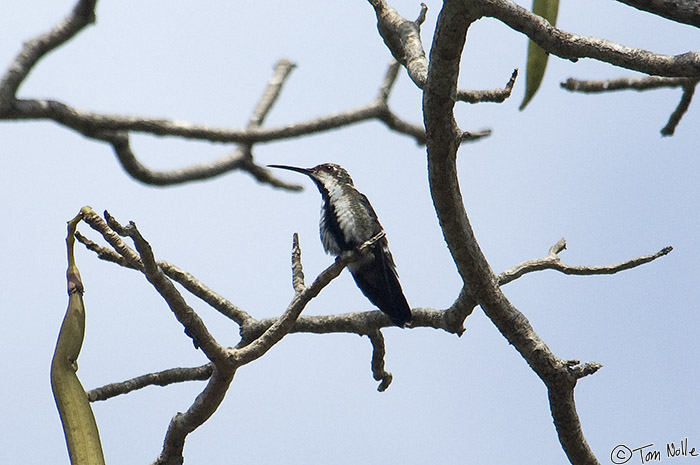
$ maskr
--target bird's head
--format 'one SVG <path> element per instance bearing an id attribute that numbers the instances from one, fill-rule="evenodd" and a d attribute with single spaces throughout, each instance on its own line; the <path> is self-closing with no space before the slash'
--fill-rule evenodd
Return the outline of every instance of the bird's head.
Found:
<path id="1" fill-rule="evenodd" d="M 353 182 L 348 172 L 339 165 L 330 163 L 324 163 L 311 168 L 303 168 L 285 165 L 267 165 L 271 168 L 275 168 L 284 169 L 297 172 L 302 173 L 310 177 L 317 185 L 325 187 L 326 189 L 333 184 L 346 184 L 352 186 Z"/>

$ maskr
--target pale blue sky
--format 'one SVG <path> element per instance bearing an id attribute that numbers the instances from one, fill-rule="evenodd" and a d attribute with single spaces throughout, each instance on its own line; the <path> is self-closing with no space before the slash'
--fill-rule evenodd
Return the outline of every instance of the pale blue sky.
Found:
<path id="1" fill-rule="evenodd" d="M 569 242 L 562 259 L 573 266 L 615 263 L 673 245 L 673 254 L 640 268 L 607 277 L 574 277 L 548 272 L 527 275 L 503 289 L 558 357 L 603 363 L 600 372 L 579 382 L 575 395 L 584 432 L 601 464 L 610 464 L 610 450 L 619 443 L 633 448 L 652 443 L 665 452 L 665 443 L 685 438 L 700 447 L 699 297 L 698 102 L 694 103 L 671 139 L 658 135 L 681 96 L 679 89 L 586 96 L 560 91 L 558 83 L 569 77 L 604 79 L 633 73 L 587 59 L 575 64 L 552 57 L 541 90 L 524 113 L 517 110 L 525 81 L 519 78 L 512 98 L 503 104 L 458 105 L 457 120 L 463 129 L 493 128 L 492 137 L 460 150 L 459 168 L 465 204 L 482 247 L 496 272 L 544 254 L 562 236 Z M 159 257 L 187 270 L 257 318 L 281 314 L 292 295 L 289 259 L 292 232 L 299 232 L 308 281 L 332 262 L 323 252 L 317 230 L 320 197 L 311 183 L 290 172 L 278 175 L 306 185 L 303 194 L 290 194 L 257 184 L 247 175 L 235 173 L 206 182 L 167 188 L 146 187 L 125 176 L 109 148 L 49 122 L 0 123 L 0 185 L 3 189 L 0 268 L 4 375 L 0 381 L 0 463 L 69 463 L 49 384 L 49 364 L 65 306 L 65 223 L 85 204 L 137 223 Z M 225 403 L 209 422 L 186 439 L 186 463 L 376 464 L 567 463 L 553 428 L 544 386 L 478 308 L 461 338 L 432 330 L 386 329 L 387 367 L 395 377 L 388 391 L 378 394 L 371 372 L 369 340 L 351 335 L 291 335 L 258 361 L 238 371 Z M 98 22 L 40 63 L 19 91 L 20 98 L 52 98 L 91 111 L 157 117 L 242 128 L 280 57 L 298 64 L 266 124 L 278 126 L 360 106 L 373 100 L 390 59 L 367 2 L 219 2 L 105 1 L 98 3 Z M 258 162 L 312 166 L 323 161 L 342 164 L 351 172 L 357 187 L 370 198 L 386 230 L 410 305 L 443 308 L 455 299 L 461 284 L 441 236 L 428 193 L 424 148 L 376 123 L 366 123 L 322 135 L 255 146 Z M 76 256 L 85 283 L 88 318 L 79 375 L 87 389 L 153 371 L 205 363 L 161 299 L 140 274 L 101 262 L 81 248 Z M 187 408 L 204 385 L 199 382 L 161 388 L 153 387 L 93 405 L 108 463 L 150 463 L 159 452 L 170 417 Z M 671 54 L 684 53 L 698 44 L 698 30 L 660 20 L 614 2 L 562 2 L 559 25 L 570 32 L 604 36 L 625 44 Z M 496 20 L 482 19 L 469 30 L 461 77 L 462 87 L 489 88 L 503 86 L 514 68 L 524 68 L 526 40 Z M 0 67 L 4 70 L 26 40 L 52 26 L 72 8 L 72 1 L 9 0 L 0 19 Z M 169 168 L 225 155 L 232 146 L 133 136 L 136 153 L 152 168 Z M 304 310 L 310 315 L 372 309 L 346 271 Z M 389 104 L 406 120 L 420 123 L 420 94 L 403 72 Z M 220 342 L 236 344 L 238 328 L 190 297 Z M 428 47 L 440 2 L 431 2 L 422 35 Z M 419 14 L 418 2 L 391 2 L 410 19 Z M 695 463 L 682 457 L 675 465 Z"/>

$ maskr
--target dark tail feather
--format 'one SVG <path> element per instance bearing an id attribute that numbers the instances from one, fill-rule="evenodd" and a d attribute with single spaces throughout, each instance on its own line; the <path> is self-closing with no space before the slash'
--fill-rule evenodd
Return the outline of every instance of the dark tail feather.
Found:
<path id="1" fill-rule="evenodd" d="M 391 255 L 386 245 L 380 243 L 373 251 L 374 258 L 362 264 L 351 273 L 357 285 L 366 297 L 383 312 L 388 315 L 393 323 L 402 328 L 411 323 L 412 317 L 409 305 L 403 293 Z"/>

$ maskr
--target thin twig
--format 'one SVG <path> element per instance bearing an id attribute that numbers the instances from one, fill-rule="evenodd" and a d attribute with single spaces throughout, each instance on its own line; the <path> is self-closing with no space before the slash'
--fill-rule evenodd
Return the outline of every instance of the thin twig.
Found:
<path id="1" fill-rule="evenodd" d="M 251 315 L 205 285 L 191 274 L 166 261 L 158 261 L 157 264 L 168 277 L 180 284 L 191 293 L 205 302 L 213 308 L 239 325 L 243 326 L 255 320 Z"/>
<path id="2" fill-rule="evenodd" d="M 468 103 L 478 103 L 485 102 L 502 103 L 510 96 L 518 75 L 518 70 L 514 69 L 507 83 L 503 88 L 499 88 L 487 90 L 458 90 L 456 96 L 456 100 Z"/>
<path id="3" fill-rule="evenodd" d="M 375 330 L 367 333 L 367 335 L 370 340 L 373 349 L 371 363 L 371 367 L 374 380 L 381 382 L 377 388 L 379 392 L 385 391 L 391 383 L 393 378 L 392 373 L 385 371 L 385 363 L 384 359 L 386 352 L 385 344 L 383 335 L 379 329 Z"/>
<path id="4" fill-rule="evenodd" d="M 158 265 L 150 245 L 140 233 L 134 222 L 130 222 L 127 226 L 123 228 L 123 232 L 132 239 L 143 263 L 143 272 L 146 277 L 166 302 L 178 320 L 185 327 L 185 333 L 191 337 L 196 347 L 200 347 L 207 357 L 216 365 L 223 365 L 227 358 L 227 350 L 219 344 L 196 313 L 187 303 L 175 286 Z"/>
<path id="5" fill-rule="evenodd" d="M 118 223 L 109 213 L 105 212 L 105 221 L 91 210 L 83 214 L 83 220 L 94 229 L 101 234 L 132 267 L 140 270 L 153 285 L 166 302 L 177 318 L 185 328 L 185 332 L 192 338 L 196 347 L 201 347 L 206 356 L 214 363 L 224 363 L 227 357 L 227 352 L 211 335 L 201 319 L 187 303 L 174 285 L 168 278 L 155 260 L 153 253 L 147 241 L 143 238 L 133 222 L 125 227 Z M 128 247 L 118 235 L 128 236 L 134 241 L 138 254 Z"/>
<path id="6" fill-rule="evenodd" d="M 562 263 L 558 253 L 566 247 L 566 243 L 563 238 L 550 249 L 549 254 L 545 257 L 524 262 L 503 272 L 497 276 L 497 282 L 501 286 L 511 282 L 527 273 L 549 269 L 554 270 L 570 275 L 608 275 L 631 269 L 650 262 L 669 253 L 673 250 L 672 247 L 666 247 L 653 254 L 645 255 L 624 261 L 618 264 L 599 266 L 575 266 Z"/>
<path id="7" fill-rule="evenodd" d="M 649 76 L 640 78 L 622 78 L 603 81 L 583 81 L 570 78 L 566 81 L 560 84 L 562 88 L 572 91 L 587 93 L 597 93 L 631 89 L 641 91 L 653 89 L 681 87 L 683 91 L 681 98 L 675 110 L 670 116 L 669 120 L 665 127 L 661 129 L 661 135 L 666 136 L 673 135 L 677 126 L 689 107 L 696 87 L 699 81 L 698 78 L 688 78 Z"/>
<path id="8" fill-rule="evenodd" d="M 301 261 L 301 247 L 300 249 L 298 234 L 294 232 L 293 236 L 292 259 L 292 283 L 295 293 L 302 293 L 306 288 L 302 262 Z"/>
<path id="9" fill-rule="evenodd" d="M 11 106 L 20 86 L 38 62 L 49 53 L 65 43 L 72 38 L 86 26 L 95 22 L 95 10 L 96 0 L 79 0 L 69 15 L 61 22 L 48 32 L 26 42 L 16 58 L 0 81 L 0 108 Z"/>
<path id="10" fill-rule="evenodd" d="M 90 402 L 102 401 L 114 397 L 138 390 L 148 386 L 166 386 L 171 384 L 189 381 L 202 381 L 210 378 L 213 371 L 213 364 L 209 363 L 198 367 L 188 368 L 173 368 L 154 373 L 145 374 L 122 382 L 112 383 L 86 392 L 87 396 Z"/>
<path id="11" fill-rule="evenodd" d="M 692 100 L 698 80 L 693 81 L 695 82 L 690 82 L 683 85 L 683 92 L 680 100 L 676 108 L 672 113 L 666 126 L 660 131 L 663 136 L 669 136 L 674 134 L 676 128 L 683 116 L 687 111 Z"/>
<path id="12" fill-rule="evenodd" d="M 116 231 L 110 226 L 106 220 L 90 209 L 89 210 L 83 209 L 83 220 L 93 229 L 102 235 L 102 236 L 114 249 L 131 268 L 141 271 L 143 266 L 139 255 L 124 242 Z M 106 218 L 111 219 L 111 217 L 107 211 L 104 212 Z"/>
<path id="13" fill-rule="evenodd" d="M 249 314 L 209 288 L 191 274 L 166 261 L 158 261 L 158 265 L 167 276 L 180 284 L 193 294 L 205 302 L 225 316 L 242 326 L 255 319 Z M 140 258 L 136 264 L 132 264 L 121 255 L 113 250 L 102 246 L 88 239 L 77 231 L 76 236 L 77 240 L 85 245 L 87 249 L 96 253 L 99 259 L 118 264 L 125 267 L 139 271 L 143 270 Z"/>
<path id="14" fill-rule="evenodd" d="M 344 253 L 337 257 L 333 264 L 320 273 L 311 285 L 303 288 L 300 292 L 296 292 L 284 314 L 265 329 L 263 333 L 253 339 L 250 338 L 251 334 L 247 327 L 241 329 L 243 347 L 231 349 L 231 359 L 237 366 L 241 366 L 262 356 L 285 335 L 292 330 L 302 311 L 311 299 L 317 296 L 323 288 L 339 275 L 348 264 L 360 258 L 362 254 L 385 235 L 384 230 L 365 242 L 354 251 Z M 298 249 L 298 242 L 292 246 Z"/>
<path id="15" fill-rule="evenodd" d="M 560 87 L 573 92 L 590 93 L 599 93 L 624 90 L 633 90 L 642 91 L 663 88 L 667 88 L 682 87 L 690 82 L 697 82 L 697 79 L 692 78 L 674 77 L 646 76 L 644 77 L 632 77 L 603 80 L 581 80 L 573 78 L 569 78 L 565 81 L 560 83 Z"/>

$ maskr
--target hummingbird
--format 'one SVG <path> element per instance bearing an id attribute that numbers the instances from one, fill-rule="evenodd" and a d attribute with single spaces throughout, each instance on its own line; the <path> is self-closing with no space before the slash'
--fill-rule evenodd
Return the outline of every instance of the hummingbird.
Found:
<path id="1" fill-rule="evenodd" d="M 326 253 L 338 256 L 345 252 L 354 250 L 365 242 L 383 231 L 382 227 L 374 210 L 366 196 L 357 190 L 348 172 L 339 165 L 327 163 L 310 168 L 302 168 L 284 165 L 267 165 L 271 168 L 278 168 L 293 171 L 307 175 L 312 179 L 322 196 L 321 214 L 319 227 L 321 240 Z M 385 235 L 355 262 L 347 265 L 358 287 L 367 298 L 392 320 L 393 324 L 402 328 L 411 323 L 412 318 L 411 311 L 401 287 L 392 255 L 388 247 L 388 242 Z"/>

